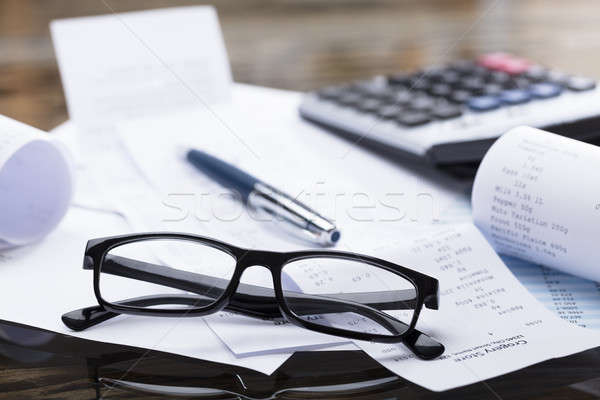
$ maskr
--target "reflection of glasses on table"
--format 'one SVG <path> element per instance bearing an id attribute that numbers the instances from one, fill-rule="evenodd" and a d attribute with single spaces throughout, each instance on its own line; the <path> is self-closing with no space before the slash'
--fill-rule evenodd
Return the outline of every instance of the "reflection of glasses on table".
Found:
<path id="1" fill-rule="evenodd" d="M 273 319 L 284 318 L 296 325 L 318 332 L 346 338 L 383 343 L 403 343 L 420 358 L 431 359 L 443 354 L 443 345 L 414 328 L 423 305 L 430 309 L 438 309 L 438 280 L 415 271 L 377 258 L 352 253 L 320 250 L 295 251 L 286 253 L 244 249 L 205 237 L 175 233 L 146 233 L 88 240 L 85 252 L 84 269 L 94 269 L 94 291 L 99 305 L 70 312 L 62 316 L 63 322 L 72 330 L 83 330 L 121 314 L 176 317 L 202 316 L 225 310 L 253 317 Z M 258 284 L 240 283 L 244 270 L 253 266 L 263 266 L 271 272 L 274 289 Z"/>
<path id="2" fill-rule="evenodd" d="M 300 400 L 383 399 L 394 399 L 402 397 L 410 390 L 406 381 L 368 358 L 364 353 L 356 351 L 337 351 L 324 354 L 320 352 L 297 352 L 279 369 L 270 375 L 228 365 L 166 354 L 157 353 L 132 367 L 132 363 L 139 358 L 130 353 L 104 354 L 102 358 L 88 359 L 88 370 L 97 392 L 97 399 L 122 398 L 179 398 L 237 400 L 295 399 Z M 325 356 L 327 366 L 315 374 L 315 366 L 323 363 Z"/>

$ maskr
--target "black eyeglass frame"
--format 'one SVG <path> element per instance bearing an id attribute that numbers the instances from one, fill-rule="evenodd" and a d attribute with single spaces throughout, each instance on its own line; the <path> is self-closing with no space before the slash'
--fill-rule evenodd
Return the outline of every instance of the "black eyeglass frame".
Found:
<path id="1" fill-rule="evenodd" d="M 93 270 L 93 284 L 95 296 L 100 306 L 106 310 L 114 313 L 147 316 L 174 317 L 195 317 L 213 314 L 222 310 L 229 304 L 239 285 L 241 276 L 246 269 L 253 266 L 263 266 L 271 272 L 277 304 L 282 315 L 295 325 L 314 331 L 346 338 L 383 343 L 399 343 L 413 332 L 424 304 L 431 309 L 438 309 L 439 299 L 438 283 L 437 279 L 402 266 L 374 257 L 354 253 L 328 250 L 308 250 L 288 252 L 280 252 L 246 249 L 203 236 L 183 233 L 158 232 L 152 233 L 128 234 L 89 240 L 86 246 L 84 260 L 84 268 Z M 287 305 L 283 291 L 281 276 L 283 268 L 291 262 L 307 259 L 323 257 L 361 262 L 380 268 L 399 275 L 410 282 L 414 286 L 416 293 L 416 302 L 411 322 L 405 331 L 397 335 L 386 335 L 367 333 L 341 329 L 309 322 L 296 315 Z M 235 270 L 225 290 L 215 301 L 206 306 L 178 310 L 170 309 L 152 309 L 108 302 L 102 297 L 100 287 L 100 277 L 104 261 L 108 252 L 115 248 L 128 244 L 149 240 L 180 240 L 196 242 L 222 251 L 233 257 L 236 263 Z"/>

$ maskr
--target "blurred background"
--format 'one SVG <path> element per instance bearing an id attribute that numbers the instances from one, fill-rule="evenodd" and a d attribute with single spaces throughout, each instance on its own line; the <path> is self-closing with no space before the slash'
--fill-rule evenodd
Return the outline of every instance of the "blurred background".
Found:
<path id="1" fill-rule="evenodd" d="M 218 11 L 235 81 L 292 90 L 309 90 L 328 84 L 417 68 L 460 58 L 472 58 L 483 52 L 505 50 L 566 71 L 600 79 L 600 2 L 592 0 L 514 0 L 254 0 L 221 0 L 212 2 L 165 0 L 0 0 L 0 113 L 43 129 L 50 129 L 68 118 L 48 25 L 52 19 L 184 5 L 213 4 Z"/>

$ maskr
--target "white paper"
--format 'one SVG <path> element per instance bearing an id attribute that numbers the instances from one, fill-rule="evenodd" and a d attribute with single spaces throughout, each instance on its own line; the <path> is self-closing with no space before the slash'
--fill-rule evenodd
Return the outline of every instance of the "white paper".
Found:
<path id="1" fill-rule="evenodd" d="M 72 171 L 75 183 L 72 204 L 76 206 L 94 210 L 118 213 L 118 209 L 103 195 L 103 190 L 95 179 L 92 173 L 92 165 L 86 162 L 86 156 L 81 152 L 78 136 L 79 133 L 73 121 L 68 120 L 49 131 L 50 137 L 59 141 L 68 149 L 71 156 L 72 164 Z"/>
<path id="2" fill-rule="evenodd" d="M 598 255 L 597 239 L 600 235 L 600 189 L 597 172 L 600 168 L 600 149 L 595 146 L 529 127 L 518 127 L 508 132 L 498 139 L 485 156 L 475 178 L 472 196 L 473 219 L 497 251 L 565 271 L 591 280 L 600 281 L 600 268 L 597 261 Z"/>
<path id="3" fill-rule="evenodd" d="M 0 115 L 0 248 L 24 244 L 36 241 L 48 234 L 60 221 L 68 208 L 72 194 L 72 176 L 69 158 L 63 146 L 49 139 L 46 133 L 27 125 Z"/>
<path id="4" fill-rule="evenodd" d="M 235 357 L 209 328 L 202 318 L 160 318 L 133 316 L 121 316 L 81 332 L 74 332 L 64 326 L 60 318 L 63 313 L 97 304 L 92 285 L 92 271 L 82 269 L 82 257 L 86 241 L 93 238 L 126 233 L 130 229 L 119 216 L 108 213 L 100 213 L 76 208 L 72 208 L 58 228 L 42 241 L 34 245 L 3 252 L 0 258 L 0 303 L 8 306 L 0 307 L 0 319 L 11 321 L 86 339 L 146 348 L 212 361 L 237 365 L 269 374 L 278 368 L 292 353 L 286 353 L 240 358 Z"/>
<path id="5" fill-rule="evenodd" d="M 75 200 L 76 204 L 92 209 L 119 210 L 116 199 L 121 195 L 116 176 L 128 166 L 115 138 L 115 124 L 123 120 L 188 108 L 212 109 L 213 104 L 228 101 L 230 97 L 231 73 L 216 13 L 212 6 L 194 6 L 58 20 L 51 22 L 51 31 L 71 120 L 68 125 L 59 129 L 77 140 L 71 140 L 76 158 L 76 174 L 81 177 Z M 134 179 L 132 175 L 122 180 Z M 74 129 L 75 135 L 69 134 Z"/>
<path id="6" fill-rule="evenodd" d="M 240 246 L 272 250 L 290 250 L 314 246 L 283 233 L 275 221 L 254 220 L 241 203 L 222 196 L 228 192 L 203 175 L 185 160 L 185 151 L 190 148 L 199 148 L 235 164 L 306 203 L 336 222 L 343 233 L 338 249 L 358 252 L 368 251 L 379 244 L 397 240 L 398 229 L 405 225 L 439 223 L 441 211 L 466 209 L 465 200 L 442 185 L 434 185 L 413 172 L 387 162 L 361 149 L 354 149 L 349 153 L 347 143 L 300 120 L 296 110 L 300 97 L 295 93 L 236 85 L 232 105 L 215 110 L 229 125 L 225 127 L 211 115 L 200 111 L 181 113 L 119 124 L 119 131 L 124 144 L 138 168 L 157 189 L 161 199 L 152 205 L 139 196 L 123 205 L 124 213 L 133 218 L 142 212 L 151 217 L 141 218 L 147 229 L 186 231 L 213 236 Z M 342 338 L 319 334 L 287 324 L 275 327 L 273 323 L 225 313 L 205 318 L 211 327 L 235 354 L 249 354 L 307 348 L 347 341 Z M 264 285 L 271 285 L 270 275 Z M 257 339 L 249 342 L 248 335 Z"/>
<path id="7" fill-rule="evenodd" d="M 189 107 L 205 107 L 209 104 L 228 100 L 231 75 L 223 40 L 215 10 L 208 6 L 196 6 L 123 13 L 52 21 L 51 32 L 59 65 L 70 117 L 87 135 L 91 130 L 102 135 L 102 129 L 112 128 L 117 121 Z"/>
<path id="8" fill-rule="evenodd" d="M 367 250 L 382 241 L 381 232 L 387 234 L 407 224 L 449 223 L 450 208 L 454 213 L 451 218 L 469 217 L 466 197 L 456 193 L 449 182 L 436 182 L 360 148 L 350 148 L 348 143 L 301 120 L 297 113 L 300 94 L 236 84 L 231 105 L 215 109 L 221 120 L 227 120 L 227 128 L 209 113 L 198 110 L 126 122 L 119 125 L 120 138 L 139 171 L 159 190 L 165 203 L 163 217 L 176 227 L 180 220 L 194 219 L 203 222 L 221 235 L 230 235 L 240 245 L 265 246 L 275 249 L 306 247 L 306 242 L 298 242 L 282 236 L 282 230 L 248 219 L 248 213 L 239 202 L 228 201 L 225 190 L 193 167 L 184 159 L 187 149 L 196 147 L 234 164 L 313 207 L 325 216 L 337 222 L 342 232 L 342 246 Z"/>
<path id="9" fill-rule="evenodd" d="M 439 278 L 441 297 L 438 311 L 424 309 L 416 327 L 446 345 L 445 353 L 439 358 L 429 361 L 418 360 L 404 345 L 382 344 L 359 341 L 354 342 L 377 361 L 395 373 L 430 390 L 441 391 L 473 383 L 503 374 L 552 358 L 564 356 L 598 346 L 600 342 L 600 333 L 570 325 L 555 316 L 538 302 L 513 276 L 473 224 L 459 224 L 436 230 L 405 231 L 405 240 L 376 249 L 377 256 Z M 382 330 L 378 326 L 360 321 L 358 329 L 371 332 Z M 322 290 L 336 290 L 336 280 L 345 278 L 343 274 L 323 284 Z M 365 282 L 359 281 L 350 287 L 345 279 L 346 290 L 360 290 Z M 313 283 L 296 279 L 296 283 L 302 288 Z M 330 276 L 336 271 L 328 271 Z"/>

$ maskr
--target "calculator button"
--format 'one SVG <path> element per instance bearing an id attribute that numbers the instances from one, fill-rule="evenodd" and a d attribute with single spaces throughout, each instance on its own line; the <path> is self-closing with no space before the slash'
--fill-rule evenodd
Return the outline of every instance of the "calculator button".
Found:
<path id="1" fill-rule="evenodd" d="M 473 95 L 469 92 L 464 90 L 456 90 L 450 95 L 449 99 L 454 102 L 462 104 L 467 102 L 472 96 Z"/>
<path id="2" fill-rule="evenodd" d="M 407 89 L 402 89 L 395 92 L 390 100 L 390 102 L 397 105 L 401 105 L 408 104 L 414 97 L 414 93 Z"/>
<path id="3" fill-rule="evenodd" d="M 433 98 L 424 96 L 419 96 L 421 97 L 415 97 L 408 105 L 409 108 L 413 110 L 421 111 L 425 111 L 429 110 L 435 106 L 435 101 Z"/>
<path id="4" fill-rule="evenodd" d="M 505 90 L 498 96 L 503 103 L 511 105 L 522 104 L 527 102 L 531 100 L 531 96 L 529 92 L 524 90 L 518 89 L 513 89 L 509 90 Z"/>
<path id="5" fill-rule="evenodd" d="M 501 93 L 504 89 L 501 85 L 493 83 L 490 83 L 483 86 L 483 94 L 488 95 L 497 95 Z"/>
<path id="6" fill-rule="evenodd" d="M 489 78 L 490 82 L 498 84 L 503 85 L 503 86 L 507 84 L 511 81 L 511 77 L 508 73 L 501 71 L 492 71 L 489 76 Z"/>
<path id="7" fill-rule="evenodd" d="M 580 77 L 572 77 L 568 79 L 567 84 L 568 89 L 575 91 L 584 91 L 594 89 L 596 86 L 596 82 L 590 78 Z"/>
<path id="8" fill-rule="evenodd" d="M 461 75 L 464 77 L 483 77 L 489 74 L 490 70 L 482 66 L 473 63 L 472 68 L 471 66 L 469 70 L 464 71 Z"/>
<path id="9" fill-rule="evenodd" d="M 388 83 L 391 85 L 400 85 L 405 86 L 409 84 L 409 80 L 411 79 L 412 75 L 413 74 L 399 73 L 398 74 L 394 74 L 387 77 Z"/>
<path id="10" fill-rule="evenodd" d="M 371 85 L 369 81 L 364 80 L 362 81 L 355 82 L 351 84 L 350 83 L 349 90 L 361 93 L 368 91 L 373 85 Z"/>
<path id="11" fill-rule="evenodd" d="M 438 83 L 433 85 L 432 85 L 429 91 L 430 94 L 434 96 L 441 97 L 447 97 L 451 94 L 453 89 L 450 85 L 443 83 Z"/>
<path id="12" fill-rule="evenodd" d="M 317 93 L 318 96 L 324 99 L 332 99 L 330 100 L 336 99 L 342 95 L 342 94 L 347 93 L 345 88 L 340 86 L 332 86 L 321 89 Z"/>
<path id="13" fill-rule="evenodd" d="M 467 77 L 462 80 L 460 84 L 461 88 L 470 92 L 474 94 L 479 94 L 483 93 L 483 91 L 485 83 L 480 77 Z"/>
<path id="14" fill-rule="evenodd" d="M 446 70 L 440 77 L 440 82 L 444 83 L 451 86 L 455 86 L 456 85 L 460 82 L 461 78 L 460 74 L 458 72 L 451 70 Z"/>
<path id="15" fill-rule="evenodd" d="M 356 93 L 351 92 L 347 92 L 347 93 L 341 95 L 337 100 L 339 103 L 348 106 L 352 106 L 356 105 L 362 100 L 362 96 Z"/>
<path id="16" fill-rule="evenodd" d="M 383 119 L 390 119 L 395 118 L 402 112 L 402 108 L 400 106 L 392 105 L 386 105 L 381 107 L 380 107 L 378 111 L 376 112 L 377 116 L 378 116 Z"/>
<path id="17" fill-rule="evenodd" d="M 408 86 L 409 90 L 420 91 L 426 91 L 430 88 L 431 84 L 429 80 L 425 77 L 424 76 L 419 74 L 419 75 L 413 77 L 410 81 Z"/>
<path id="18" fill-rule="evenodd" d="M 357 106 L 355 107 L 364 112 L 374 112 L 378 110 L 382 105 L 382 102 L 378 100 L 374 99 L 366 99 L 356 105 Z"/>
<path id="19" fill-rule="evenodd" d="M 536 98 L 543 99 L 555 97 L 561 94 L 563 88 L 559 85 L 551 83 L 538 83 L 530 86 L 529 91 L 532 96 Z"/>
<path id="20" fill-rule="evenodd" d="M 408 97 L 408 90 L 404 89 L 399 90 L 395 90 L 389 87 L 386 91 L 381 92 L 376 95 L 372 95 L 370 96 L 385 102 L 394 102 L 394 103 L 398 102 L 402 103 L 401 99 L 404 97 Z"/>
<path id="21" fill-rule="evenodd" d="M 510 88 L 522 89 L 526 89 L 530 87 L 532 83 L 529 79 L 523 76 L 519 76 L 514 78 L 511 80 Z"/>
<path id="22" fill-rule="evenodd" d="M 434 66 L 430 67 L 427 67 L 422 69 L 420 75 L 426 77 L 428 80 L 433 81 L 439 81 L 441 77 L 446 70 L 446 68 L 438 66 Z"/>
<path id="23" fill-rule="evenodd" d="M 472 73 L 474 69 L 477 65 L 476 63 L 470 60 L 459 60 L 450 64 L 450 69 L 460 74 L 468 74 Z"/>
<path id="24" fill-rule="evenodd" d="M 535 65 L 528 68 L 524 75 L 526 78 L 533 82 L 540 82 L 546 80 L 548 76 L 548 69 L 544 67 L 537 65 Z"/>
<path id="25" fill-rule="evenodd" d="M 554 70 L 555 71 L 550 71 L 547 76 L 547 81 L 558 85 L 565 86 L 570 77 L 566 74 L 562 72 Z"/>
<path id="26" fill-rule="evenodd" d="M 416 126 L 425 124 L 431 121 L 431 118 L 426 113 L 418 112 L 412 112 L 409 111 L 401 113 L 396 119 L 396 122 L 401 125 L 410 126 Z"/>
<path id="27" fill-rule="evenodd" d="M 480 96 L 471 98 L 468 102 L 468 105 L 472 110 L 480 112 L 493 110 L 500 107 L 501 103 L 498 97 L 492 96 Z"/>
<path id="28" fill-rule="evenodd" d="M 430 113 L 435 117 L 441 119 L 449 119 L 459 117 L 464 113 L 460 107 L 448 104 L 444 105 L 440 105 L 435 107 Z"/>
<path id="29" fill-rule="evenodd" d="M 358 82 L 350 86 L 350 90 L 355 92 L 369 95 L 376 94 L 389 90 L 387 83 L 383 83 L 380 81 L 373 79 L 374 80 L 364 81 Z"/>
<path id="30" fill-rule="evenodd" d="M 365 89 L 361 92 L 367 97 L 382 100 L 392 100 L 396 92 L 388 87 L 370 87 Z"/>
<path id="31" fill-rule="evenodd" d="M 511 57 L 502 61 L 497 69 L 507 73 L 513 75 L 521 74 L 527 71 L 531 66 L 531 62 L 525 59 L 515 57 Z"/>
<path id="32" fill-rule="evenodd" d="M 500 70 L 500 69 L 504 62 L 512 56 L 510 54 L 502 52 L 491 53 L 485 54 L 478 58 L 478 64 L 487 68 L 496 70 Z"/>

